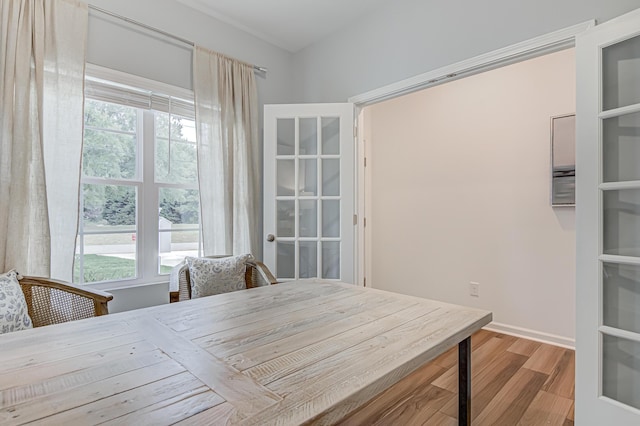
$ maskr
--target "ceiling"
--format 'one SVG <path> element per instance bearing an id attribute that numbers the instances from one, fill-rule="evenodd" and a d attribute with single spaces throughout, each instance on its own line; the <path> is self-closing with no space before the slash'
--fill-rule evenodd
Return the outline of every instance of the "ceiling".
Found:
<path id="1" fill-rule="evenodd" d="M 291 52 L 296 52 L 354 21 L 358 18 L 367 14 L 389 0 L 177 0 L 181 3 L 200 11 Z"/>

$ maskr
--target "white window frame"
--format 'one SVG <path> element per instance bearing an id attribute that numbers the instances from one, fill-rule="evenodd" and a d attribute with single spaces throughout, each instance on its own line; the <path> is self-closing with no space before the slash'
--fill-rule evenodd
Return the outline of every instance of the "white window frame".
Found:
<path id="1" fill-rule="evenodd" d="M 199 189 L 197 184 L 181 184 L 161 183 L 155 182 L 155 142 L 154 111 L 163 109 L 154 105 L 154 93 L 160 93 L 179 100 L 182 108 L 193 106 L 193 91 L 99 66 L 88 64 L 85 72 L 87 84 L 85 98 L 109 102 L 108 96 L 91 96 L 91 82 L 101 80 L 115 83 L 122 86 L 123 91 L 131 90 L 131 107 L 139 108 L 136 133 L 144 136 L 137 139 L 137 169 L 138 175 L 130 180 L 86 177 L 81 176 L 81 188 L 83 184 L 125 185 L 137 188 L 136 223 L 136 277 L 131 279 L 104 281 L 80 284 L 99 289 L 114 289 L 134 286 L 164 283 L 168 281 L 169 274 L 159 274 L 159 223 L 157 209 L 151 206 L 158 206 L 160 188 L 187 189 Z M 78 234 L 78 254 L 83 255 L 81 239 L 85 234 L 83 228 L 83 192 L 81 189 L 80 220 Z M 192 230 L 200 230 L 198 256 L 202 255 L 202 244 L 201 221 Z M 138 90 L 147 94 L 138 95 Z M 195 120 L 195 108 L 193 114 Z"/>

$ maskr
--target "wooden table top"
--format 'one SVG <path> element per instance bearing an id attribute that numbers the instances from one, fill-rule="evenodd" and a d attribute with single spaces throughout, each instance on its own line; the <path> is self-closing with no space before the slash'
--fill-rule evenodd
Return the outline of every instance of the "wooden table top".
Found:
<path id="1" fill-rule="evenodd" d="M 339 283 L 311 280 L 281 284 L 8 334 L 0 336 L 0 424 L 90 424 L 209 425 L 213 424 L 284 425 L 312 422 L 331 424 L 344 417 L 421 365 L 449 349 L 492 320 L 490 312 Z"/>

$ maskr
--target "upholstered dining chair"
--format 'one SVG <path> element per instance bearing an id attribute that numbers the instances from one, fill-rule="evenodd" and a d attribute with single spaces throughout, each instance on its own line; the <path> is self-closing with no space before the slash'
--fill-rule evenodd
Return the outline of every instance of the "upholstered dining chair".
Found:
<path id="1" fill-rule="evenodd" d="M 61 281 L 47 278 L 24 276 L 19 281 L 22 290 L 28 307 L 28 312 L 34 327 L 38 327 L 109 314 L 107 303 L 113 299 L 112 295 L 103 291 L 78 286 Z"/>
<path id="2" fill-rule="evenodd" d="M 261 262 L 251 258 L 246 263 L 245 280 L 246 288 L 250 288 L 278 284 L 277 280 L 265 265 Z M 176 302 L 191 299 L 191 284 L 188 265 L 186 264 L 178 270 L 178 291 L 170 292 L 170 302 Z M 216 259 L 224 258 L 230 256 L 205 256 L 205 258 Z"/>

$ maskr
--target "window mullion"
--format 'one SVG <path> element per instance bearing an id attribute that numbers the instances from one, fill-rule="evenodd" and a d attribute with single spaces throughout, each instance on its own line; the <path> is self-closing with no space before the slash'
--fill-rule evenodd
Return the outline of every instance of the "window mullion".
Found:
<path id="1" fill-rule="evenodd" d="M 155 129 L 154 122 L 154 112 L 145 110 L 142 114 L 142 136 L 139 146 L 142 165 L 142 193 L 139 198 L 138 209 L 139 226 L 141 237 L 141 243 L 138 248 L 138 256 L 140 266 L 141 278 L 147 281 L 158 276 L 158 268 L 157 263 L 159 254 L 158 241 L 158 191 L 155 184 L 154 167 L 155 163 L 154 142 Z"/>
<path id="2" fill-rule="evenodd" d="M 75 283 L 84 284 L 84 209 L 81 207 L 84 206 L 84 185 L 81 177 L 79 196 L 79 206 L 81 206 L 79 213 L 78 228 L 78 234 L 76 241 L 74 264 L 74 271 L 73 282 Z"/>

